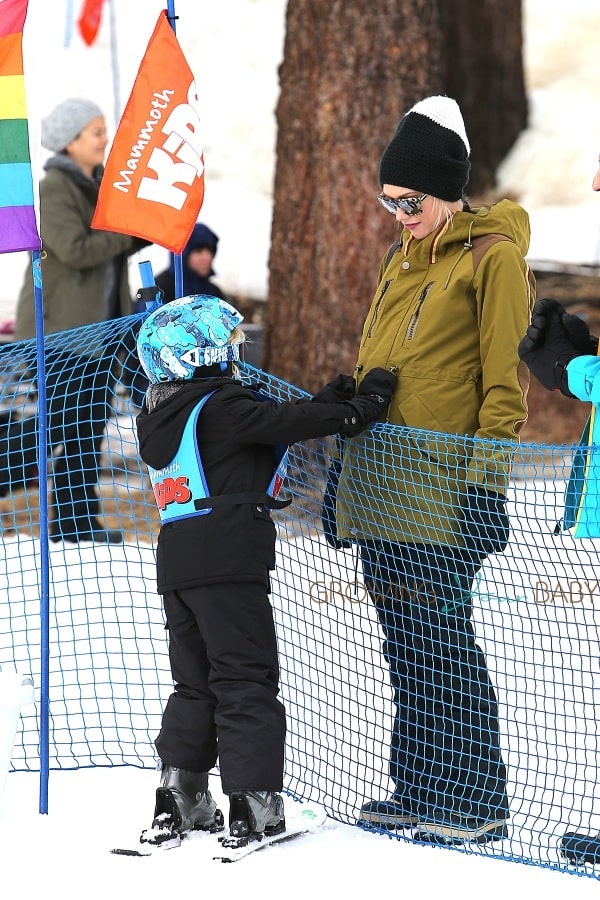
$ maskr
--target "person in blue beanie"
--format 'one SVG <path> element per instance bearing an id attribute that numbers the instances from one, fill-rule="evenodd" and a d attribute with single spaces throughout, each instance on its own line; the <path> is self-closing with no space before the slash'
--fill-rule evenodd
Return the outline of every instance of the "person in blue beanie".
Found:
<path id="1" fill-rule="evenodd" d="M 214 296 L 223 300 L 227 299 L 224 293 L 211 279 L 215 274 L 212 265 L 217 249 L 219 238 L 209 227 L 202 223 L 197 223 L 182 253 L 183 296 L 200 295 Z M 132 404 L 136 408 L 141 408 L 148 385 L 148 381 L 143 373 L 132 360 L 128 358 L 122 379 L 129 390 Z M 155 283 L 162 293 L 162 302 L 167 303 L 176 299 L 175 271 L 175 255 L 171 252 L 169 267 L 155 276 Z M 142 313 L 145 309 L 145 304 L 141 301 L 136 310 Z"/>
<path id="2" fill-rule="evenodd" d="M 217 250 L 219 238 L 209 227 L 202 223 L 197 223 L 182 253 L 183 287 L 183 296 L 188 296 L 196 294 L 215 296 L 222 299 L 226 299 L 222 290 L 211 280 L 215 273 L 212 266 Z M 156 283 L 163 293 L 164 303 L 169 302 L 175 299 L 175 256 L 171 254 L 170 264 L 168 268 L 156 276 Z"/>

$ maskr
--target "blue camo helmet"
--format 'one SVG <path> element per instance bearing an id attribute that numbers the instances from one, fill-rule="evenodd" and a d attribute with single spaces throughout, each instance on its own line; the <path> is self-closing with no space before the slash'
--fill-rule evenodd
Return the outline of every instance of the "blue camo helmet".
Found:
<path id="1" fill-rule="evenodd" d="M 243 320 L 243 316 L 232 306 L 221 298 L 203 294 L 197 294 L 180 298 L 157 308 L 143 322 L 137 338 L 137 351 L 140 362 L 151 384 L 155 384 L 178 380 L 189 380 L 202 375 L 197 370 L 201 367 L 221 364 L 224 371 L 227 364 L 239 360 L 239 343 L 228 343 L 231 334 Z"/>

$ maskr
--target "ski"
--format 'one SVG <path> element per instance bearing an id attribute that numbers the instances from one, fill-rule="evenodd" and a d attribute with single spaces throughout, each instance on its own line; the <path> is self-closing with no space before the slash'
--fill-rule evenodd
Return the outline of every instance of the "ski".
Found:
<path id="1" fill-rule="evenodd" d="M 136 848 L 118 847 L 116 848 L 111 848 L 110 853 L 116 855 L 128 856 L 133 857 L 140 857 L 151 856 L 154 851 L 140 850 Z"/>
<path id="2" fill-rule="evenodd" d="M 286 830 L 278 834 L 269 836 L 242 838 L 218 837 L 219 846 L 212 858 L 223 863 L 233 863 L 255 852 L 277 844 L 281 844 L 317 830 L 325 823 L 327 816 L 324 808 L 305 802 L 286 806 Z"/>
<path id="3" fill-rule="evenodd" d="M 141 840 L 137 847 L 117 847 L 110 850 L 110 854 L 123 856 L 142 857 L 151 856 L 164 851 L 180 847 L 183 842 L 189 843 L 201 838 L 206 838 L 224 831 L 224 824 L 218 824 L 209 830 L 192 830 L 181 835 L 176 833 L 169 836 L 162 836 L 157 828 L 157 840 Z M 152 831 L 144 831 L 142 835 L 150 835 Z"/>
<path id="4" fill-rule="evenodd" d="M 173 849 L 180 847 L 184 840 L 186 843 L 197 836 L 202 836 L 208 833 L 204 832 L 194 832 L 189 835 L 180 836 L 176 837 L 169 841 L 165 841 L 159 844 L 140 843 L 137 847 L 121 847 L 111 848 L 110 853 L 116 855 L 138 857 L 147 857 Z"/>
<path id="5" fill-rule="evenodd" d="M 111 848 L 110 853 L 114 855 L 133 857 L 147 857 L 201 840 L 201 845 L 197 848 L 201 853 L 211 859 L 225 863 L 235 862 L 257 851 L 276 844 L 281 844 L 317 830 L 326 822 L 327 814 L 323 808 L 308 802 L 297 802 L 289 800 L 286 806 L 286 829 L 282 833 L 270 836 L 243 838 L 232 838 L 228 835 L 220 835 L 217 830 L 211 832 L 198 830 L 175 836 L 168 840 L 164 840 L 158 843 L 141 842 L 136 846 Z"/>

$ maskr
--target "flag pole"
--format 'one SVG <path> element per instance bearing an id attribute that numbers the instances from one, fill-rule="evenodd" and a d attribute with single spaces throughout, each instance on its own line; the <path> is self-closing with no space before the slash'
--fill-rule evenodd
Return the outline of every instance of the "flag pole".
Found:
<path id="1" fill-rule="evenodd" d="M 74 0 L 67 0 L 66 16 L 65 23 L 64 47 L 68 49 L 71 44 L 71 40 L 73 32 L 74 8 Z"/>
<path id="2" fill-rule="evenodd" d="M 29 125 L 28 103 L 23 101 L 27 96 L 25 56 L 26 30 L 29 21 L 28 0 L 20 0 L 16 24 L 17 28 L 13 35 L 19 38 L 20 67 L 15 65 L 14 46 L 8 58 L 12 58 L 10 72 L 14 78 L 13 90 L 19 98 L 23 111 L 22 119 L 25 126 L 21 139 L 15 136 L 13 146 L 8 145 L 16 160 L 27 161 L 29 172 L 27 180 L 23 171 L 13 179 L 4 178 L 3 187 L 7 195 L 3 207 L 14 208 L 14 221 L 17 226 L 20 222 L 23 233 L 16 232 L 17 237 L 2 252 L 31 250 L 31 257 L 36 335 L 37 423 L 37 456 L 39 491 L 40 541 L 39 549 L 40 581 L 40 673 L 39 747 L 40 769 L 39 792 L 39 813 L 48 813 L 49 741 L 50 600 L 49 536 L 48 531 L 48 416 L 46 394 L 46 374 L 41 259 L 42 244 L 40 231 L 37 157 L 39 146 L 39 138 L 34 143 Z M 0 71 L 5 74 L 6 56 L 3 52 L 0 56 Z M 67 11 L 67 38 L 72 18 L 72 4 Z M 10 101 L 11 88 L 7 87 Z M 8 102 L 5 109 L 12 108 Z M 28 188 L 23 192 L 24 183 Z"/>
<path id="3" fill-rule="evenodd" d="M 182 254 L 174 254 L 174 261 L 175 293 L 175 298 L 179 298 L 183 296 L 183 273 Z M 176 25 L 175 4 L 174 0 L 168 0 L 167 9 L 167 18 L 174 33 L 176 33 Z"/>
<path id="4" fill-rule="evenodd" d="M 49 752 L 49 667 L 50 659 L 49 618 L 49 554 L 47 468 L 48 457 L 45 352 L 41 255 L 39 250 L 32 250 L 32 265 L 35 307 L 37 371 L 38 411 L 38 463 L 40 522 L 41 602 L 40 619 L 41 638 L 40 642 L 41 662 L 40 723 L 40 765 L 39 810 L 41 814 L 48 814 Z"/>
<path id="5" fill-rule="evenodd" d="M 117 127 L 121 116 L 120 87 L 120 78 L 118 58 L 117 33 L 117 28 L 115 8 L 115 0 L 109 0 L 110 49 L 113 84 L 113 111 L 115 127 Z"/>

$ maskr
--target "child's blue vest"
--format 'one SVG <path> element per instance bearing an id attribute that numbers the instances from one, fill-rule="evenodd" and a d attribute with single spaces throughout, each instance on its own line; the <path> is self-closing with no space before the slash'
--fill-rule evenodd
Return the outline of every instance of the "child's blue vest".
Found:
<path id="1" fill-rule="evenodd" d="M 289 448 L 279 444 L 275 449 L 275 472 L 265 493 L 252 493 L 226 494 L 211 498 L 209 493 L 197 439 L 197 421 L 204 406 L 215 391 L 204 395 L 191 411 L 185 426 L 177 452 L 169 464 L 158 470 L 147 466 L 162 524 L 180 520 L 194 516 L 211 514 L 213 506 L 246 502 L 264 504 L 271 508 L 282 508 L 290 502 L 277 500 L 286 473 Z M 259 399 L 270 399 L 258 394 Z"/>

